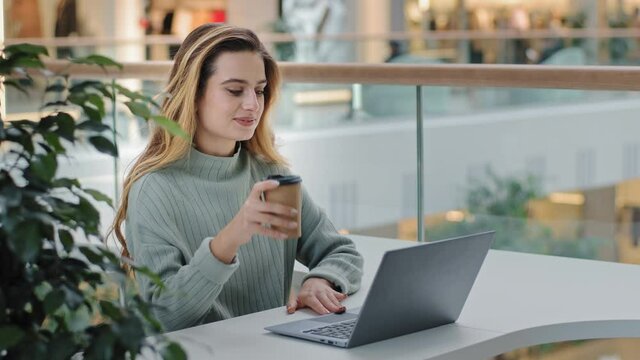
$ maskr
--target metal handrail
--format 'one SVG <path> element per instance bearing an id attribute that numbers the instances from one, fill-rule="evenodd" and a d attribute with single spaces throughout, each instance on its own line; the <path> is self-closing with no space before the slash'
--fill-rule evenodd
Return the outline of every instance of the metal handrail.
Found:
<path id="1" fill-rule="evenodd" d="M 564 66 L 530 65 L 479 65 L 457 64 L 428 64 L 420 65 L 398 64 L 308 64 L 283 62 L 279 64 L 285 82 L 298 83 L 370 84 L 455 86 L 466 87 L 506 87 L 596 90 L 640 90 L 640 67 L 626 66 Z M 79 78 L 125 78 L 151 80 L 167 80 L 172 62 L 168 61 L 155 61 L 123 63 L 123 70 L 103 70 L 94 66 L 78 65 L 70 66 L 68 62 L 59 60 L 47 61 L 47 67 L 56 72 L 63 72 Z"/>

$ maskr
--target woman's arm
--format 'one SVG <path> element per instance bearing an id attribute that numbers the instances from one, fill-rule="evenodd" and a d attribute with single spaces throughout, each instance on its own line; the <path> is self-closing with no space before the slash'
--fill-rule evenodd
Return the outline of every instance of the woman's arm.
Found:
<path id="1" fill-rule="evenodd" d="M 136 276 L 143 297 L 152 302 L 155 314 L 167 330 L 175 330 L 200 324 L 213 305 L 223 286 L 240 264 L 236 261 L 228 265 L 213 256 L 210 249 L 211 238 L 204 238 L 201 244 L 192 255 L 176 226 L 171 214 L 171 200 L 166 198 L 167 191 L 159 191 L 160 184 L 145 177 L 135 184 L 130 194 L 126 225 L 128 247 L 136 265 L 146 267 L 158 274 L 164 283 L 164 288 L 160 288 L 142 273 Z"/>
<path id="2" fill-rule="evenodd" d="M 324 212 L 315 204 L 305 189 L 303 188 L 302 223 L 302 236 L 298 241 L 297 256 L 298 260 L 310 269 L 309 274 L 304 278 L 303 283 L 306 279 L 315 277 L 325 279 L 331 282 L 338 291 L 347 294 L 351 294 L 359 289 L 362 275 L 363 259 L 356 249 L 352 241 L 348 238 L 339 234 Z"/>

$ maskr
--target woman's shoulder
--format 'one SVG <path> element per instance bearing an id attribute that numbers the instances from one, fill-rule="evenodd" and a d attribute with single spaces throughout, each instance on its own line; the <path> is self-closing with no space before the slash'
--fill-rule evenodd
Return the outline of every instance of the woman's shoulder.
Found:
<path id="1" fill-rule="evenodd" d="M 167 194 L 166 190 L 172 186 L 171 183 L 172 180 L 171 169 L 168 168 L 164 168 L 147 173 L 142 176 L 133 182 L 131 189 L 131 193 L 135 196 L 154 194 Z"/>

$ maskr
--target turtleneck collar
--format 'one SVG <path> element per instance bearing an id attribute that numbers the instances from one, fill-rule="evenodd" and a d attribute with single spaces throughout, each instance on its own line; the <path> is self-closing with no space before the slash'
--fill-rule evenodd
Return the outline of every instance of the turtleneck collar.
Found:
<path id="1" fill-rule="evenodd" d="M 227 157 L 217 156 L 206 154 L 192 147 L 187 155 L 182 162 L 185 170 L 194 175 L 214 181 L 223 181 L 232 177 L 242 171 L 246 158 L 246 152 L 242 147 L 240 142 L 237 142 L 235 153 L 231 156 Z"/>

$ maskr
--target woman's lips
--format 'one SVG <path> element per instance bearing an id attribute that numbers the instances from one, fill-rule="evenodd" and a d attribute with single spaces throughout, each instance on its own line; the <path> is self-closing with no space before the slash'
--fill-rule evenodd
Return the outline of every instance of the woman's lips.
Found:
<path id="1" fill-rule="evenodd" d="M 238 118 L 234 118 L 234 121 L 243 126 L 248 127 L 253 126 L 255 122 L 255 118 L 251 118 L 237 117 Z"/>

